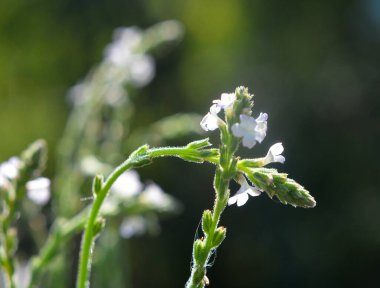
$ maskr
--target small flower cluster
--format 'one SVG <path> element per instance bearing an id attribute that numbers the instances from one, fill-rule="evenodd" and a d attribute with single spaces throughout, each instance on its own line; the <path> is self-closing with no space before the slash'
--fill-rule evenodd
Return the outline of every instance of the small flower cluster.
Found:
<path id="1" fill-rule="evenodd" d="M 133 210 L 137 207 L 140 212 L 145 210 L 148 211 L 167 212 L 175 210 L 178 207 L 176 201 L 162 190 L 158 185 L 153 182 L 144 185 L 140 180 L 139 174 L 134 170 L 128 170 L 121 175 L 112 186 L 111 191 L 102 207 L 102 214 L 117 214 L 124 211 Z M 146 232 L 150 226 L 149 219 L 140 214 L 136 215 L 130 215 L 124 218 L 120 226 L 120 235 L 124 238 L 129 238 L 140 235 Z"/>
<path id="2" fill-rule="evenodd" d="M 27 197 L 36 204 L 41 206 L 46 204 L 50 198 L 50 180 L 44 177 L 40 177 L 26 182 L 26 187 Z M 12 157 L 0 165 L 0 188 L 7 190 L 9 189 L 12 182 L 17 180 L 19 176 L 19 172 L 22 166 L 22 161 L 17 157 Z"/>
<path id="3" fill-rule="evenodd" d="M 115 30 L 114 35 L 114 41 L 105 48 L 105 61 L 119 68 L 126 70 L 128 79 L 130 83 L 137 87 L 141 87 L 146 85 L 153 79 L 155 72 L 155 63 L 152 56 L 138 52 L 143 39 L 143 34 L 141 30 L 136 27 L 130 27 L 128 28 L 122 27 Z"/>
<path id="4" fill-rule="evenodd" d="M 242 141 L 242 145 L 248 148 L 253 148 L 257 142 L 260 143 L 266 138 L 268 114 L 266 113 L 260 113 L 257 118 L 250 116 L 250 111 L 247 113 L 243 113 L 239 115 L 240 122 L 232 123 L 231 127 L 230 127 L 232 135 Z M 209 112 L 204 116 L 200 124 L 205 131 L 212 131 L 227 125 L 217 114 L 223 110 L 226 116 L 230 115 L 234 113 L 233 109 L 237 98 L 235 93 L 223 93 L 220 99 L 214 100 Z M 239 175 L 237 182 L 241 185 L 241 187 L 234 196 L 230 197 L 228 204 L 231 205 L 236 203 L 238 207 L 244 205 L 247 201 L 250 195 L 254 197 L 259 196 L 262 192 L 261 190 L 254 186 L 249 185 L 244 175 Z M 282 143 L 277 143 L 271 146 L 267 154 L 260 162 L 260 166 L 264 166 L 274 162 L 285 163 L 285 156 L 281 155 L 284 150 Z"/>

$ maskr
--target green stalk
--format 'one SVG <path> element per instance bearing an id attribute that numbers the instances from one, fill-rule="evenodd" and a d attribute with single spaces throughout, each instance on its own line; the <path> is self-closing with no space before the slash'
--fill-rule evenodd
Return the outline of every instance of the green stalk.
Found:
<path id="1" fill-rule="evenodd" d="M 218 247 L 213 244 L 215 235 L 221 215 L 227 205 L 229 196 L 229 183 L 235 173 L 236 167 L 236 161 L 234 158 L 234 154 L 237 149 L 239 142 L 231 136 L 230 128 L 229 124 L 225 127 L 220 127 L 221 133 L 221 137 L 220 158 L 217 166 L 214 183 L 215 195 L 216 195 L 215 202 L 212 214 L 212 223 L 207 234 L 204 230 L 205 235 L 203 252 L 199 256 L 196 252 L 197 246 L 196 248 L 197 243 L 195 241 L 193 248 L 193 265 L 190 277 L 186 284 L 186 288 L 202 288 L 208 284 L 208 279 L 206 276 L 206 267 L 213 251 Z M 218 246 L 223 241 L 222 239 Z"/>
<path id="2" fill-rule="evenodd" d="M 88 216 L 82 240 L 80 255 L 78 275 L 76 285 L 77 288 L 84 288 L 89 287 L 89 274 L 91 266 L 91 253 L 93 250 L 94 242 L 96 235 L 95 227 L 99 214 L 102 205 L 112 186 L 120 175 L 129 169 L 145 165 L 154 158 L 168 156 L 178 157 L 187 160 L 191 159 L 193 162 L 195 158 L 199 162 L 207 161 L 214 162 L 213 158 L 203 155 L 210 155 L 204 152 L 212 151 L 208 150 L 193 149 L 187 146 L 185 147 L 170 147 L 147 149 L 143 146 L 135 151 L 128 159 L 114 170 L 106 180 L 102 188 L 96 196 Z"/>

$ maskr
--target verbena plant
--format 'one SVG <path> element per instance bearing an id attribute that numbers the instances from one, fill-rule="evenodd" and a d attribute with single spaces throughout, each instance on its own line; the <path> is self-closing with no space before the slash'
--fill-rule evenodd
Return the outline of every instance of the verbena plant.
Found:
<path id="1" fill-rule="evenodd" d="M 187 288 L 203 287 L 210 283 L 206 275 L 211 255 L 226 238 L 226 228 L 219 225 L 222 213 L 228 205 L 244 206 L 250 196 L 255 197 L 265 193 L 271 198 L 276 197 L 281 203 L 303 208 L 314 207 L 316 203 L 308 191 L 285 174 L 265 166 L 275 162 L 285 162 L 282 143 L 273 144 L 264 158 L 243 159 L 236 155 L 240 145 L 250 148 L 263 141 L 267 132 L 267 114 L 262 113 L 256 118 L 252 117 L 253 97 L 245 87 L 237 87 L 234 93 L 223 93 L 220 99 L 214 100 L 209 112 L 200 122 L 200 126 L 207 131 L 220 130 L 220 145 L 213 147 L 208 138 L 195 141 L 180 147 L 151 147 L 144 145 L 132 152 L 122 164 L 112 169 L 114 162 L 121 158 L 125 136 L 120 129 L 131 117 L 131 104 L 122 87 L 132 91 L 130 87 L 143 86 L 151 79 L 153 61 L 146 53 L 162 44 L 178 39 L 180 28 L 177 23 L 171 22 L 152 28 L 144 33 L 136 30 L 119 30 L 114 44 L 108 47 L 104 62 L 96 69 L 74 90 L 75 106 L 60 147 L 58 174 L 55 182 L 54 211 L 58 216 L 52 225 L 46 241 L 41 240 L 40 234 L 31 228 L 32 236 L 39 247 L 39 253 L 30 259 L 25 269 L 30 274 L 22 276 L 22 269 L 17 268 L 20 262 L 15 260 L 17 248 L 17 235 L 16 224 L 21 210 L 28 227 L 33 227 L 33 223 L 28 220 L 41 212 L 24 199 L 25 195 L 39 205 L 45 205 L 49 199 L 49 179 L 39 177 L 46 163 L 46 144 L 42 141 L 35 142 L 19 158 L 12 158 L 0 166 L 1 219 L 0 232 L 0 262 L 2 269 L 0 282 L 6 287 L 38 287 L 41 276 L 56 257 L 62 260 L 51 270 L 53 277 L 68 269 L 61 247 L 68 244 L 74 235 L 84 230 L 81 241 L 76 288 L 90 287 L 90 275 L 96 240 L 99 235 L 113 232 L 106 228 L 106 219 L 125 218 L 119 232 L 126 237 L 142 232 L 150 216 L 174 211 L 177 206 L 176 201 L 154 184 L 144 186 L 138 179 L 136 169 L 153 163 L 156 158 L 167 157 L 177 157 L 190 162 L 200 163 L 209 162 L 215 166 L 214 187 L 215 200 L 213 210 L 205 210 L 201 219 L 203 236 L 193 242 L 191 275 L 186 283 Z M 197 131 L 188 124 L 198 120 L 195 115 L 181 115 L 160 121 L 153 126 L 167 125 L 174 121 L 182 122 L 186 133 Z M 150 139 L 149 133 L 140 130 L 130 135 L 132 142 L 143 138 Z M 80 193 L 87 189 L 86 182 L 92 176 L 92 195 Z M 242 187 L 232 194 L 229 189 L 231 180 L 236 182 Z M 81 197 L 88 197 L 88 201 L 81 201 Z M 96 265 L 106 265 L 101 261 Z M 146 72 L 138 76 L 134 75 L 142 72 Z M 168 137 L 174 136 L 167 132 Z"/>

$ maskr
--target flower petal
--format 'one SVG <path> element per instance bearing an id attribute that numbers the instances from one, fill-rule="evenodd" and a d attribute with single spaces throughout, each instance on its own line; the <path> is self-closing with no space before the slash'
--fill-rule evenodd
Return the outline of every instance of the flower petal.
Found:
<path id="1" fill-rule="evenodd" d="M 247 202 L 249 198 L 248 193 L 239 193 L 241 194 L 237 195 L 237 205 L 238 207 L 242 206 Z"/>
<path id="2" fill-rule="evenodd" d="M 247 136 L 243 137 L 243 141 L 242 142 L 243 146 L 244 146 L 250 149 L 255 146 L 256 142 L 256 140 L 254 136 L 255 135 L 245 135 Z"/>
<path id="3" fill-rule="evenodd" d="M 201 121 L 200 124 L 203 130 L 208 131 L 212 131 L 217 129 L 219 121 L 218 116 L 215 115 L 209 112 L 209 113 L 206 114 Z"/>

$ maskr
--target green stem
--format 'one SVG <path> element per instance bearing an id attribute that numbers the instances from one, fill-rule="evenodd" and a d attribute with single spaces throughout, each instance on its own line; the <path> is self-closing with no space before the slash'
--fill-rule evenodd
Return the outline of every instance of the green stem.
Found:
<path id="1" fill-rule="evenodd" d="M 94 229 L 95 223 L 99 215 L 100 209 L 113 184 L 122 173 L 133 167 L 137 167 L 148 159 L 151 159 L 159 157 L 170 156 L 186 159 L 194 157 L 202 158 L 200 151 L 208 151 L 206 150 L 190 149 L 187 147 L 166 147 L 162 148 L 154 148 L 147 150 L 142 154 L 138 154 L 133 158 L 134 153 L 123 163 L 114 170 L 106 180 L 100 192 L 96 196 L 90 211 L 85 227 L 85 229 L 82 240 L 80 255 L 77 281 L 76 286 L 78 288 L 84 288 L 89 287 L 89 274 L 91 266 L 90 259 L 95 237 Z M 213 162 L 213 159 L 203 158 L 202 160 Z"/>
<path id="2" fill-rule="evenodd" d="M 195 243 L 193 249 L 193 265 L 190 277 L 186 284 L 186 288 L 203 288 L 206 284 L 206 266 L 213 252 L 216 248 L 213 243 L 214 236 L 218 226 L 222 212 L 227 206 L 229 195 L 229 183 L 236 171 L 236 159 L 234 159 L 234 154 L 237 149 L 239 143 L 232 135 L 229 124 L 225 127 L 221 127 L 221 136 L 220 157 L 218 160 L 217 166 L 214 183 L 215 195 L 216 195 L 212 218 L 212 223 L 208 233 L 205 233 L 204 248 L 202 256 L 197 256 L 195 252 Z"/>
<path id="3" fill-rule="evenodd" d="M 54 227 L 48 239 L 40 251 L 39 255 L 32 258 L 31 261 L 31 277 L 30 281 L 28 285 L 29 288 L 38 287 L 38 281 L 43 270 L 58 252 L 59 248 L 66 242 L 74 235 L 79 232 L 84 228 L 87 218 L 89 208 L 85 208 L 74 217 L 69 220 L 56 220 L 52 227 Z"/>

